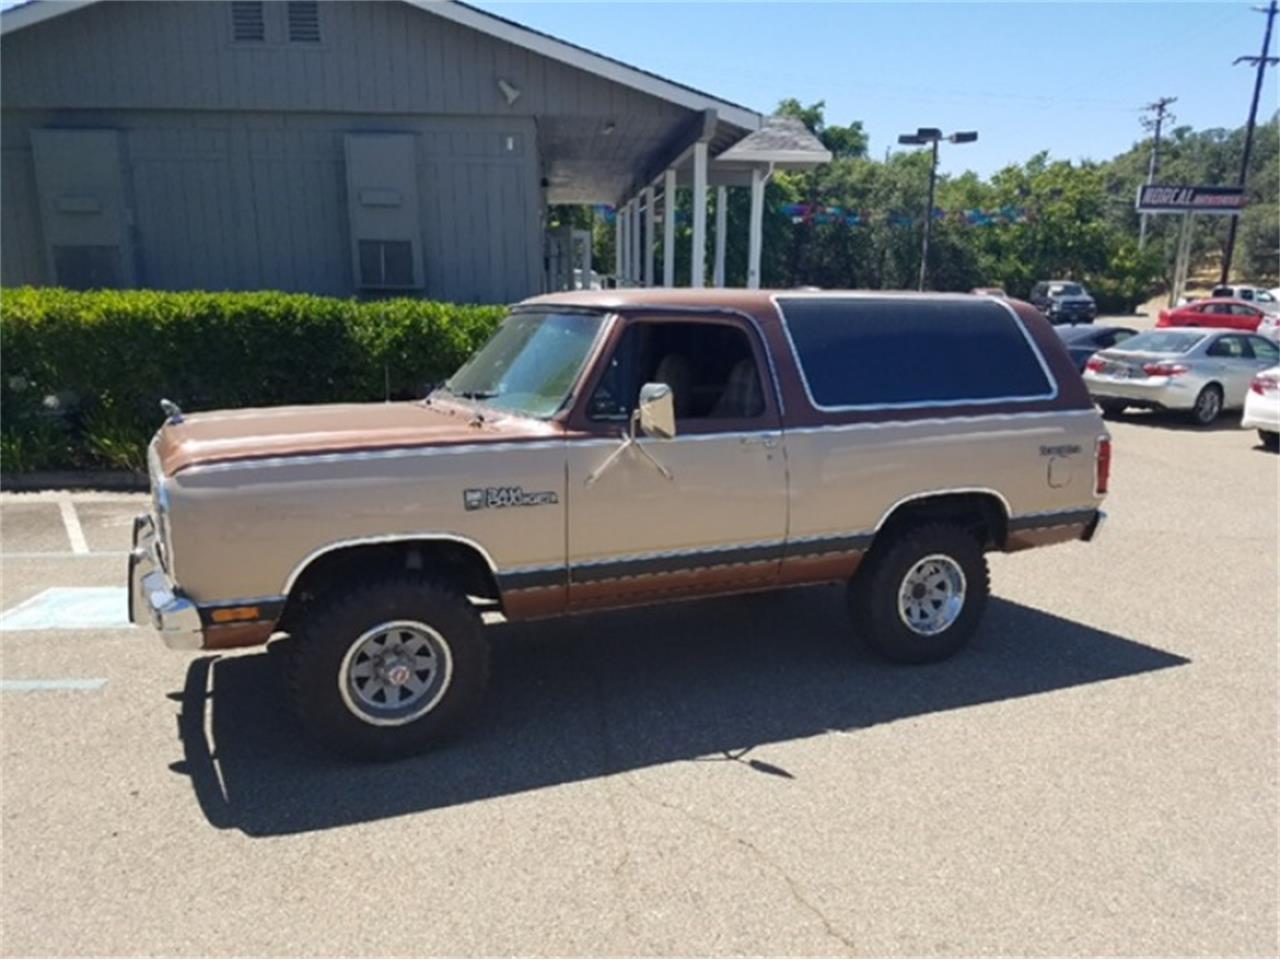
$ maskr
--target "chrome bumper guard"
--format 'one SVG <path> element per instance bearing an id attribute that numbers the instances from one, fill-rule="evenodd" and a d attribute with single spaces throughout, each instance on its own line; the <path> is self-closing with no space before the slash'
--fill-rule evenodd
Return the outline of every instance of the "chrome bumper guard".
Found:
<path id="1" fill-rule="evenodd" d="M 133 528 L 133 544 L 129 559 L 129 620 L 137 626 L 153 626 L 169 649 L 186 650 L 202 649 L 203 644 L 202 626 L 198 609 L 194 603 L 181 595 L 169 580 L 160 563 L 158 552 L 158 536 L 153 518 L 147 514 L 135 518 Z"/>
<path id="2" fill-rule="evenodd" d="M 1082 534 L 1080 539 L 1085 542 L 1092 542 L 1096 539 L 1104 524 L 1107 518 L 1107 513 L 1102 510 L 1098 510 L 1094 518 L 1088 525 Z"/>

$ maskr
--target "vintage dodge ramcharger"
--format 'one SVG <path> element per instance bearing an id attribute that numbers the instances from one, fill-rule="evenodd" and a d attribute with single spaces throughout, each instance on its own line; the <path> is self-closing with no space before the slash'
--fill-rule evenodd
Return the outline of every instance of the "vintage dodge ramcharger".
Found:
<path id="1" fill-rule="evenodd" d="M 1096 536 L 1108 480 L 1111 441 L 1064 346 L 1038 311 L 1024 303 L 977 296 L 837 292 L 640 289 L 547 295 L 516 304 L 489 342 L 444 384 L 419 401 L 235 410 L 184 415 L 174 403 L 150 448 L 151 510 L 136 520 L 129 568 L 131 619 L 154 626 L 173 648 L 223 650 L 288 635 L 289 689 L 303 722 L 322 742 L 357 757 L 384 758 L 421 751 L 456 726 L 481 697 L 488 675 L 486 611 L 514 621 L 714 595 L 823 583 L 846 583 L 855 628 L 879 654 L 907 663 L 937 660 L 954 652 L 974 633 L 989 594 L 987 551 L 1007 552 Z"/>

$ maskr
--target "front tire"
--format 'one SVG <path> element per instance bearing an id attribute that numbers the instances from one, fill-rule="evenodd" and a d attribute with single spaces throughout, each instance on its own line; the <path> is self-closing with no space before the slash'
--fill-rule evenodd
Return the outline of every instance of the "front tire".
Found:
<path id="1" fill-rule="evenodd" d="M 1280 451 L 1280 432 L 1258 429 L 1258 434 L 1261 442 L 1264 448 L 1269 451 L 1274 452 Z"/>
<path id="2" fill-rule="evenodd" d="M 353 759 L 388 760 L 419 753 L 444 740 L 479 703 L 488 682 L 488 649 L 478 614 L 464 596 L 445 583 L 404 575 L 358 584 L 314 601 L 305 613 L 289 661 L 289 687 L 294 706 L 304 726 L 322 744 Z"/>
<path id="3" fill-rule="evenodd" d="M 1202 426 L 1212 425 L 1222 411 L 1223 401 L 1222 389 L 1216 384 L 1207 384 L 1197 396 L 1191 415 L 1195 423 Z"/>
<path id="4" fill-rule="evenodd" d="M 906 528 L 884 544 L 877 545 L 850 585 L 850 604 L 856 627 L 876 653 L 895 662 L 918 664 L 937 661 L 953 655 L 971 638 L 982 616 L 989 594 L 989 571 L 981 545 L 973 535 L 959 526 L 939 523 Z"/>

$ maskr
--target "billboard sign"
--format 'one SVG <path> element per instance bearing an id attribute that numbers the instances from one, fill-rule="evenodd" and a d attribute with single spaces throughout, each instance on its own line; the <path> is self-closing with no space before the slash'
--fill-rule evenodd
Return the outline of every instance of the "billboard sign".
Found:
<path id="1" fill-rule="evenodd" d="M 1140 186 L 1135 206 L 1137 211 L 1143 213 L 1185 213 L 1231 215 L 1240 215 L 1245 203 L 1244 188 L 1237 186 L 1187 186 L 1151 184 Z"/>

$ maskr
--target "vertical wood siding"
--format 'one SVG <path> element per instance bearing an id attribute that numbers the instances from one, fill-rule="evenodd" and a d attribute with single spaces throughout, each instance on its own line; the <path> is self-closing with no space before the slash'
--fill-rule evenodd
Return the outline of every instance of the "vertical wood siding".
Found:
<path id="1" fill-rule="evenodd" d="M 3 283 L 47 283 L 28 129 L 54 124 L 119 129 L 125 132 L 125 176 L 132 202 L 138 284 L 159 289 L 276 289 L 346 296 L 357 292 L 352 271 L 342 146 L 345 133 L 394 130 L 415 135 L 426 297 L 465 302 L 510 302 L 539 291 L 541 279 L 541 201 L 532 122 L 481 118 L 385 117 L 373 122 L 364 115 L 134 112 L 92 111 L 67 115 L 10 111 L 6 116 L 3 180 Z M 514 138 L 516 151 L 505 150 L 506 137 Z"/>
<path id="2" fill-rule="evenodd" d="M 262 110 L 520 116 L 653 114 L 672 118 L 685 115 L 679 107 L 456 24 L 397 0 L 325 2 L 320 5 L 321 44 L 285 43 L 284 3 L 267 3 L 267 43 L 232 43 L 228 2 L 143 2 L 114 0 L 55 18 L 4 37 L 0 69 L 7 108 Z M 515 84 L 523 95 L 509 107 L 496 86 L 498 76 Z"/>

